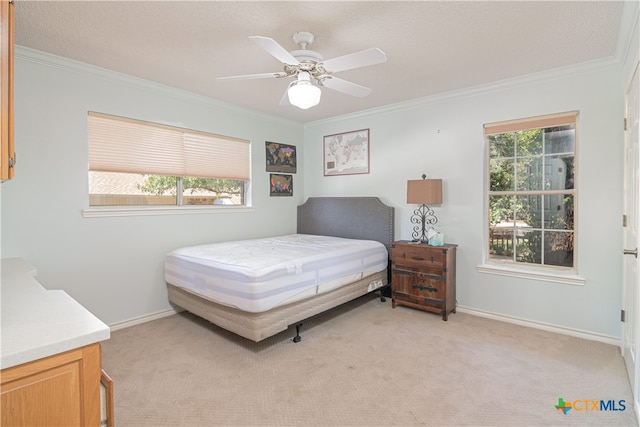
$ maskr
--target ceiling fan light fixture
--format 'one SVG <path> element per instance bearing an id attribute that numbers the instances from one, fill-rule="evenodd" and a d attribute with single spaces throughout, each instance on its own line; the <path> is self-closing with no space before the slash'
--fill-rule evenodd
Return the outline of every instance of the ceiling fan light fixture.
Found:
<path id="1" fill-rule="evenodd" d="M 311 83 L 309 73 L 305 72 L 301 72 L 298 77 L 297 81 L 292 82 L 287 91 L 289 100 L 291 104 L 301 109 L 308 109 L 315 106 L 320 102 L 321 94 L 321 89 Z"/>

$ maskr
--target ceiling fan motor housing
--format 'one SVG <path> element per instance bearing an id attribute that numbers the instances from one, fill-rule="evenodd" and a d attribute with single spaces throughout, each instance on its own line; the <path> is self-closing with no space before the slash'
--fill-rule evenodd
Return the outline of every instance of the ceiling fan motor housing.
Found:
<path id="1" fill-rule="evenodd" d="M 315 70 L 317 64 L 323 62 L 323 57 L 317 52 L 307 49 L 307 47 L 313 43 L 315 39 L 314 35 L 312 33 L 305 31 L 300 31 L 293 34 L 292 39 L 294 43 L 300 46 L 300 50 L 295 50 L 290 52 L 292 56 L 300 62 L 298 69 L 302 71 L 309 71 L 314 77 L 318 74 Z"/>
<path id="2" fill-rule="evenodd" d="M 314 51 L 303 49 L 305 50 L 300 50 L 290 51 L 291 55 L 295 57 L 299 62 L 322 62 L 323 58 L 320 54 Z"/>

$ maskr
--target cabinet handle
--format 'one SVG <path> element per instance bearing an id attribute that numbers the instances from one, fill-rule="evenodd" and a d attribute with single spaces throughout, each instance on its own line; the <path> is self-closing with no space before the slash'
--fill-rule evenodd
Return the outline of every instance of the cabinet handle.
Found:
<path id="1" fill-rule="evenodd" d="M 413 256 L 412 259 L 418 261 L 423 261 L 426 259 L 421 257 L 415 256 Z"/>
<path id="2" fill-rule="evenodd" d="M 433 292 L 437 291 L 437 288 L 430 286 L 428 286 L 426 287 L 421 284 L 414 284 L 411 286 L 415 289 L 423 290 L 427 290 L 429 292 Z"/>

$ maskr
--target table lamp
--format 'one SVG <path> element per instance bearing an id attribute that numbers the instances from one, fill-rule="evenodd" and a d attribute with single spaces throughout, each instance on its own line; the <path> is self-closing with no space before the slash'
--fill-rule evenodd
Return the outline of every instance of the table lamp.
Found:
<path id="1" fill-rule="evenodd" d="M 411 218 L 411 223 L 414 224 L 413 228 L 412 237 L 414 242 L 428 243 L 428 239 L 427 234 L 430 227 L 438 222 L 433 210 L 427 205 L 442 204 L 442 179 L 426 179 L 426 175 L 422 174 L 422 180 L 407 180 L 407 204 L 419 204 L 420 206 L 415 209 Z"/>

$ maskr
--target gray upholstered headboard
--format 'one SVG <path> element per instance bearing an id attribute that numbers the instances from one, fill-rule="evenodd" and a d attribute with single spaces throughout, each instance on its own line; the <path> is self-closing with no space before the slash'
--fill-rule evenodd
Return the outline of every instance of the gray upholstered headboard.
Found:
<path id="1" fill-rule="evenodd" d="M 386 205 L 376 197 L 311 197 L 297 208 L 297 233 L 304 234 L 323 235 L 357 239 L 376 240 L 386 245 L 388 249 L 394 238 L 394 208 Z"/>

